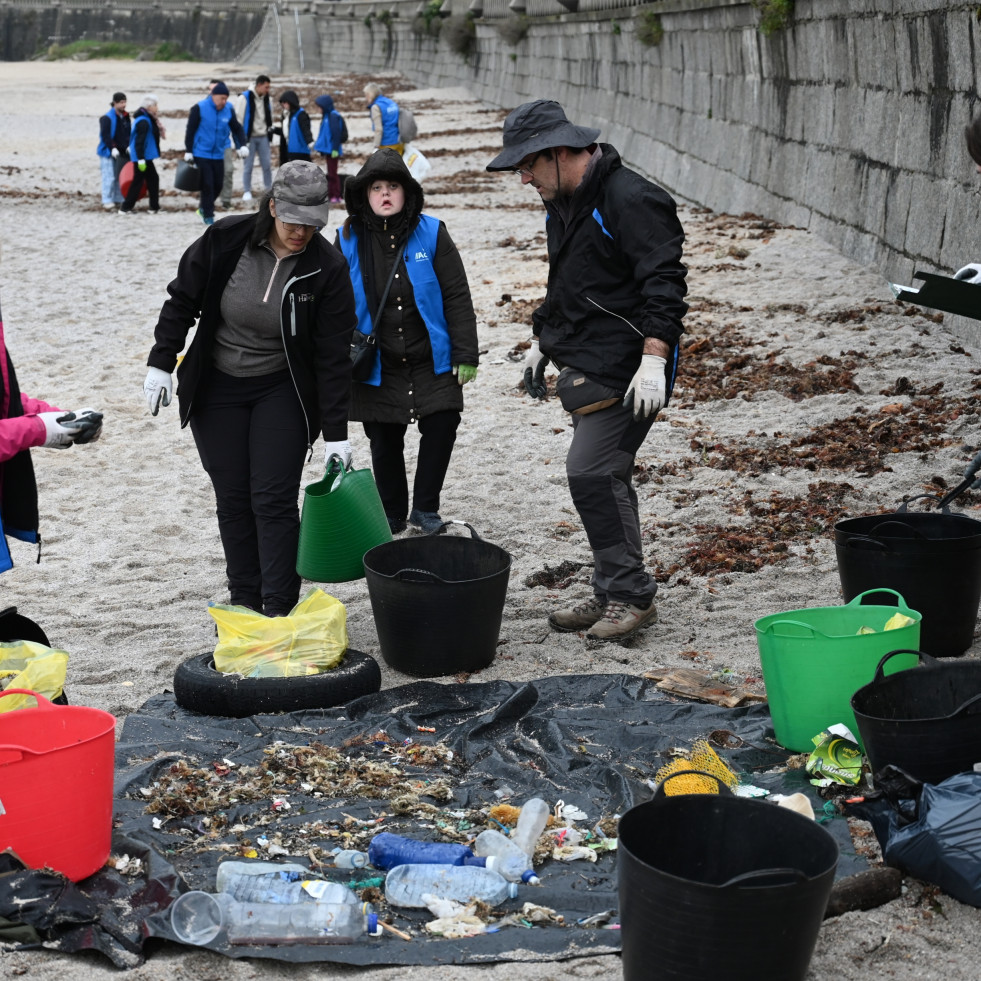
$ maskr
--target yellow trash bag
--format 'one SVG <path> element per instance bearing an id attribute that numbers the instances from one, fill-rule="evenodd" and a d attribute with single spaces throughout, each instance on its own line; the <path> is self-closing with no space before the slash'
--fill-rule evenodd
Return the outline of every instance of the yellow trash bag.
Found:
<path id="1" fill-rule="evenodd" d="M 64 651 L 51 648 L 39 643 L 28 641 L 0 642 L 0 688 L 29 689 L 51 700 L 61 696 L 66 678 L 69 655 Z M 28 696 L 11 695 L 0 700 L 0 712 L 6 712 L 33 705 L 35 701 Z"/>
<path id="2" fill-rule="evenodd" d="M 345 606 L 339 601 L 314 586 L 300 601 L 286 617 L 268 617 L 244 607 L 213 604 L 208 608 L 217 625 L 219 640 L 214 653 L 215 668 L 221 673 L 236 673 L 246 677 L 293 677 L 317 674 L 336 666 L 342 659 L 348 645 Z"/>

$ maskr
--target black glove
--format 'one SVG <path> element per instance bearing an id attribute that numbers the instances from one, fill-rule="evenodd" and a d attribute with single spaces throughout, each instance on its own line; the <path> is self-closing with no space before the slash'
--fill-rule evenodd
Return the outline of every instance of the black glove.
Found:
<path id="1" fill-rule="evenodd" d="M 549 358 L 540 352 L 538 338 L 534 336 L 531 341 L 531 345 L 526 357 L 527 366 L 524 370 L 523 376 L 526 392 L 530 397 L 541 400 L 545 398 L 547 393 L 547 388 L 544 378 L 545 369 L 549 362 Z"/>
<path id="2" fill-rule="evenodd" d="M 88 408 L 72 411 L 58 417 L 58 423 L 67 430 L 72 432 L 72 442 L 76 444 L 85 444 L 98 440 L 102 432 L 103 413 Z"/>

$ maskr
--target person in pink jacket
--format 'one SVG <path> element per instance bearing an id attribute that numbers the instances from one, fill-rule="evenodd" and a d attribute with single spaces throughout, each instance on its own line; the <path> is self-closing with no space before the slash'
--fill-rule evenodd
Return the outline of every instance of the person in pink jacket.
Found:
<path id="1" fill-rule="evenodd" d="M 30 397 L 20 391 L 13 365 L 5 346 L 2 313 L 0 313 L 0 572 L 6 572 L 13 564 L 7 542 L 8 537 L 40 545 L 37 488 L 29 450 L 33 447 L 67 448 L 73 445 L 96 441 L 102 433 L 102 414 L 91 409 L 82 409 L 75 412 L 62 410 L 44 401 Z"/>

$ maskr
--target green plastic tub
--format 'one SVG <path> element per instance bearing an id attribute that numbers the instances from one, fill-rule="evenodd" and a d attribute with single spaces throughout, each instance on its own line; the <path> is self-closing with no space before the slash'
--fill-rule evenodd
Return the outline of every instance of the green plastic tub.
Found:
<path id="1" fill-rule="evenodd" d="M 887 653 L 898 649 L 919 650 L 921 613 L 909 609 L 903 597 L 892 589 L 867 590 L 843 606 L 795 610 L 764 617 L 755 622 L 763 676 L 776 738 L 781 745 L 794 752 L 808 752 L 814 748 L 812 738 L 833 724 L 845 723 L 859 741 L 861 736 L 850 703 L 853 693 L 873 680 L 879 660 Z M 917 654 L 897 655 L 888 662 L 888 674 L 917 666 Z M 916 622 L 895 630 L 883 631 L 885 622 L 899 611 Z M 891 595 L 896 599 L 896 606 L 862 604 L 864 597 Z M 874 628 L 875 634 L 857 634 L 862 626 Z"/>

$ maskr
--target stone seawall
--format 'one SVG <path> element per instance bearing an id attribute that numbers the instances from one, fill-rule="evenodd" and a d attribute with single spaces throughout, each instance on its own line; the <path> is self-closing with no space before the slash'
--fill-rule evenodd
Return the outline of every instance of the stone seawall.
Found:
<path id="1" fill-rule="evenodd" d="M 974 3 L 933 0 L 797 0 L 790 26 L 766 38 L 758 31 L 759 13 L 749 3 L 691 0 L 569 14 L 555 0 L 539 0 L 522 39 L 510 42 L 501 35 L 508 8 L 500 5 L 477 19 L 474 51 L 465 57 L 452 52 L 444 39 L 422 35 L 416 3 L 393 4 L 397 17 L 379 23 L 371 3 L 316 3 L 319 43 L 324 71 L 398 69 L 420 85 L 464 85 L 487 102 L 508 107 L 538 96 L 558 99 L 577 122 L 599 126 L 628 162 L 683 197 L 723 212 L 753 212 L 809 229 L 895 281 L 910 282 L 913 270 L 949 271 L 981 256 L 981 182 L 964 147 L 963 126 L 981 109 L 977 81 L 981 72 L 981 28 Z M 634 35 L 639 11 L 657 12 L 664 32 L 660 45 L 647 47 Z M 976 334 L 978 323 L 963 323 Z"/>
<path id="2" fill-rule="evenodd" d="M 121 5 L 73 3 L 27 3 L 8 0 L 0 5 L 0 61 L 27 60 L 45 51 L 51 44 L 85 40 L 132 42 L 149 45 L 164 42 L 175 42 L 197 58 L 215 61 L 235 58 L 261 32 L 268 4 L 258 2 L 202 5 L 194 3 L 159 2 Z"/>

